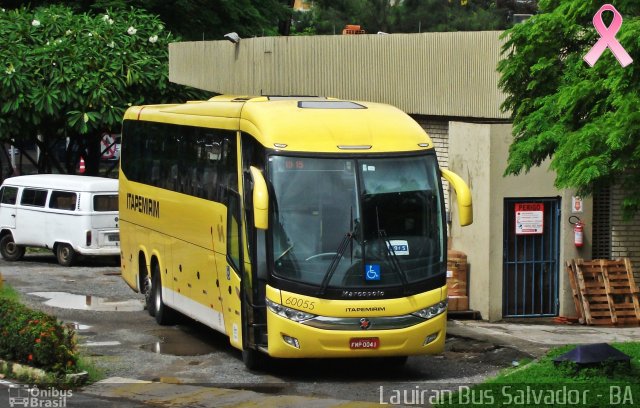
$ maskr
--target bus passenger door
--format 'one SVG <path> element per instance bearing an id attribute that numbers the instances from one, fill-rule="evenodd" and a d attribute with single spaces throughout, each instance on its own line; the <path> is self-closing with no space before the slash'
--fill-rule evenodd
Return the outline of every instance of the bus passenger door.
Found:
<path id="1" fill-rule="evenodd" d="M 216 253 L 216 262 L 218 270 L 218 279 L 226 332 L 230 339 L 230 343 L 235 347 L 242 350 L 241 301 L 240 295 L 242 255 L 242 247 L 239 197 L 237 193 L 229 191 L 229 204 L 227 209 L 226 226 L 226 255 L 218 253 Z"/>

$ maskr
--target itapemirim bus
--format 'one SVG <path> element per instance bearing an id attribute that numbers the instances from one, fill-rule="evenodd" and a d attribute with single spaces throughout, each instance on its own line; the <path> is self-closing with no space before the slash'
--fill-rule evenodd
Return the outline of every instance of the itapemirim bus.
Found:
<path id="1" fill-rule="evenodd" d="M 441 176 L 446 178 L 456 190 L 461 225 L 472 223 L 471 195 L 462 178 L 438 166 L 434 145 L 422 128 L 410 117 L 394 107 L 381 104 L 311 97 L 242 97 L 219 96 L 206 101 L 179 104 L 130 107 L 124 116 L 120 168 L 120 232 L 123 277 L 130 287 L 146 295 L 148 311 L 161 324 L 170 324 L 177 311 L 229 336 L 231 345 L 240 350 L 249 369 L 257 366 L 262 353 L 281 358 L 320 357 L 393 357 L 402 363 L 408 355 L 440 353 L 444 347 L 447 304 L 446 273 L 446 228 Z"/>

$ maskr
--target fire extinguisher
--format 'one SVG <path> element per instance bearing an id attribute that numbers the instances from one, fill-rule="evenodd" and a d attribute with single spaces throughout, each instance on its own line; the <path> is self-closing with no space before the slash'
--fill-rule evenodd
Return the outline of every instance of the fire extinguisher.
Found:
<path id="1" fill-rule="evenodd" d="M 574 228 L 574 243 L 577 248 L 583 247 L 584 239 L 584 235 L 583 231 L 584 227 L 583 221 L 579 220 L 575 223 Z"/>

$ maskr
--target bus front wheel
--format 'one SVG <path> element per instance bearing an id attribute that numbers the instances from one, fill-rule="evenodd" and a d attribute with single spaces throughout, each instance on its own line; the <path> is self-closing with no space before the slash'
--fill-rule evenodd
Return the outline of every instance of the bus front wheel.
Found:
<path id="1" fill-rule="evenodd" d="M 8 261 L 16 261 L 20 260 L 24 256 L 25 250 L 24 246 L 16 245 L 11 234 L 5 234 L 0 240 L 0 254 L 2 258 Z"/>
<path id="2" fill-rule="evenodd" d="M 173 310 L 163 303 L 160 271 L 157 264 L 153 266 L 152 282 L 151 287 L 153 302 L 153 311 L 157 323 L 161 325 L 169 325 L 173 323 Z"/>
<path id="3" fill-rule="evenodd" d="M 264 363 L 265 355 L 257 350 L 249 348 L 244 348 L 242 351 L 242 359 L 244 364 L 247 369 L 254 371 L 260 369 Z"/>

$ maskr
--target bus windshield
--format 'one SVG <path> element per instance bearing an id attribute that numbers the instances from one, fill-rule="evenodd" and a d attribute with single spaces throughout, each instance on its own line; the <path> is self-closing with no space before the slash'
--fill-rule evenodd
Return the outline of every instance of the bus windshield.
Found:
<path id="1" fill-rule="evenodd" d="M 279 277 L 323 288 L 369 288 L 373 289 L 412 284 L 427 279 L 444 271 L 444 233 L 442 200 L 435 155 L 386 158 L 320 158 L 273 156 L 269 158 L 269 177 L 273 188 L 272 223 L 270 244 L 273 255 L 273 273 Z"/>

